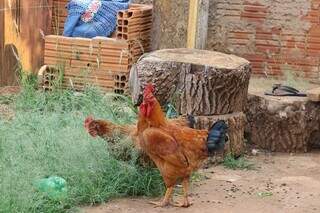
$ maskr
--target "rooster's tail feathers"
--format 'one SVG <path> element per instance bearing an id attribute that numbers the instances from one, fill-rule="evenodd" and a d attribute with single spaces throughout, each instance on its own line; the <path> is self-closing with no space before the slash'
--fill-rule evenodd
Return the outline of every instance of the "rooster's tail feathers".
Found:
<path id="1" fill-rule="evenodd" d="M 223 148 L 227 140 L 228 140 L 227 135 L 228 125 L 222 120 L 218 120 L 220 121 L 215 122 L 210 129 L 209 132 L 207 140 L 207 145 L 209 153 L 219 150 Z"/>

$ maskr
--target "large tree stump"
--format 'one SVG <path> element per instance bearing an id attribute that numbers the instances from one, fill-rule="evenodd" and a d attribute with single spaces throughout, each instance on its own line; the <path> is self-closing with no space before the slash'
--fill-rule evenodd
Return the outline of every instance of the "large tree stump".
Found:
<path id="1" fill-rule="evenodd" d="M 242 58 L 232 55 L 228 55 L 221 53 L 201 50 L 189 49 L 169 49 L 165 50 L 159 50 L 147 55 L 141 59 L 131 71 L 130 81 L 132 97 L 136 102 L 143 88 L 146 83 L 153 83 L 156 88 L 156 95 L 162 106 L 170 102 L 173 103 L 180 114 L 205 115 L 217 115 L 243 111 L 247 98 L 248 87 L 251 70 L 249 62 Z"/>
<path id="2" fill-rule="evenodd" d="M 280 152 L 307 152 L 314 146 L 320 146 L 320 104 L 316 103 L 308 102 L 307 98 L 299 97 L 274 97 L 266 96 L 261 93 L 251 93 L 248 97 L 248 103 L 246 111 L 247 121 L 246 132 L 249 142 L 255 144 L 264 149 Z"/>

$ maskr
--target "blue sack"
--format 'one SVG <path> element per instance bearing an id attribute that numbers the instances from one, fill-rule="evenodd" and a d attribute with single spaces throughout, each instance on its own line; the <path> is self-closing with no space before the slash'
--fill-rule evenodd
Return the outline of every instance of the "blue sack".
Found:
<path id="1" fill-rule="evenodd" d="M 107 37 L 111 35 L 114 31 L 116 27 L 117 16 L 118 10 L 124 10 L 128 9 L 129 5 L 129 0 L 70 0 L 67 6 L 68 16 L 65 22 L 63 35 L 70 37 L 79 37 L 92 38 L 98 36 L 103 36 Z"/>

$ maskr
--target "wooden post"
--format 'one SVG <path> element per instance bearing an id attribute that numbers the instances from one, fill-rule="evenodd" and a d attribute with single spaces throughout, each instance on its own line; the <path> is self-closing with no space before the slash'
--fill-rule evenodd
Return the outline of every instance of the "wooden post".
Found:
<path id="1" fill-rule="evenodd" d="M 198 6 L 199 0 L 189 0 L 189 13 L 188 30 L 187 47 L 190 48 L 195 48 L 196 42 L 197 21 L 198 17 Z"/>
<path id="2" fill-rule="evenodd" d="M 208 26 L 209 3 L 209 0 L 189 0 L 189 13 L 188 30 L 187 47 L 190 48 L 204 49 L 206 45 Z"/>

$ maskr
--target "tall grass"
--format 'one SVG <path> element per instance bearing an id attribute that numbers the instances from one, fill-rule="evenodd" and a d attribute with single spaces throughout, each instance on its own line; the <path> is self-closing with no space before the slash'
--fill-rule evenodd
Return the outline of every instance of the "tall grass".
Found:
<path id="1" fill-rule="evenodd" d="M 162 192 L 163 186 L 161 178 L 157 170 L 142 168 L 137 165 L 135 158 L 128 161 L 122 161 L 115 157 L 117 153 L 112 153 L 105 140 L 92 138 L 84 131 L 83 122 L 86 116 L 90 115 L 111 120 L 117 123 L 132 123 L 136 118 L 136 114 L 129 100 L 123 96 L 104 95 L 96 89 L 89 87 L 83 94 L 72 91 L 60 90 L 48 93 L 35 90 L 32 83 L 35 79 L 25 78 L 23 84 L 23 91 L 12 99 L 11 104 L 15 111 L 15 117 L 10 120 L 0 119 L 0 212 L 69 212 L 76 211 L 78 206 L 103 202 L 115 197 L 124 196 L 137 196 L 141 195 L 152 196 L 157 195 Z M 52 175 L 61 177 L 67 180 L 68 194 L 67 198 L 56 202 L 35 189 L 33 182 Z"/>

